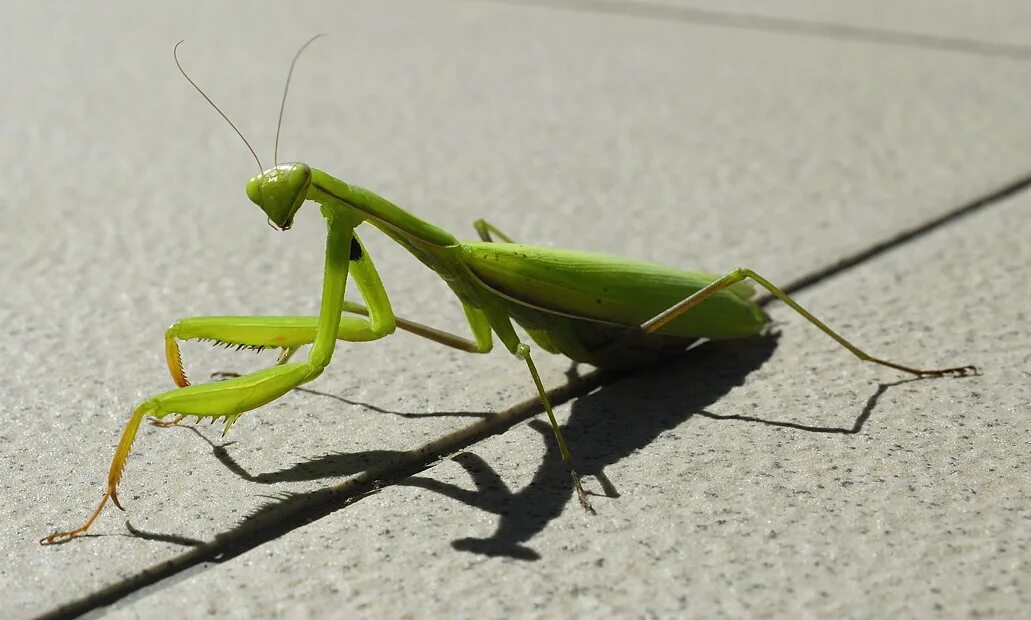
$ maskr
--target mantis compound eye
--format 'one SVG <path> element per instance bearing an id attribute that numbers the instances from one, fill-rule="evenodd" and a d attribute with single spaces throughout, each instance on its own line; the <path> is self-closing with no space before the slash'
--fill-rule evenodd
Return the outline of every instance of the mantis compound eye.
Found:
<path id="1" fill-rule="evenodd" d="M 265 213 L 269 221 L 274 227 L 284 231 L 290 228 L 295 214 L 305 199 L 306 193 L 311 181 L 311 170 L 307 165 L 300 163 L 290 163 L 276 166 L 249 180 L 246 186 L 246 192 L 250 200 L 259 206 Z"/>

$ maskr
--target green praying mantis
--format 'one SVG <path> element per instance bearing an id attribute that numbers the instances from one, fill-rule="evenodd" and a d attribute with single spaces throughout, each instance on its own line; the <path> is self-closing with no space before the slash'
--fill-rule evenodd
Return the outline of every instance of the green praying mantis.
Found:
<path id="1" fill-rule="evenodd" d="M 639 365 L 658 360 L 701 339 L 743 338 L 760 334 L 771 320 L 755 302 L 750 278 L 858 358 L 921 377 L 962 376 L 978 372 L 972 365 L 925 371 L 871 356 L 842 337 L 757 273 L 742 267 L 720 276 L 602 255 L 519 244 L 482 219 L 473 224 L 481 241 L 465 241 L 409 213 L 371 191 L 350 184 L 303 163 L 283 163 L 264 170 L 253 148 L 228 118 L 182 69 L 177 54 L 179 43 L 172 52 L 181 73 L 244 140 L 258 164 L 259 174 L 247 182 L 246 195 L 264 212 L 271 227 L 286 232 L 304 202 L 318 203 L 327 227 L 323 284 L 319 316 L 214 316 L 179 319 L 166 331 L 165 348 L 168 368 L 177 388 L 145 400 L 134 409 L 115 450 L 102 500 L 81 527 L 50 534 L 39 542 L 51 545 L 86 533 L 110 499 L 119 509 L 118 486 L 141 422 L 150 415 L 159 426 L 174 426 L 188 416 L 225 421 L 224 435 L 242 414 L 266 404 L 319 377 L 331 361 L 337 341 L 362 342 L 384 338 L 399 328 L 444 345 L 472 353 L 486 353 L 492 350 L 494 336 L 525 365 L 535 385 L 582 507 L 594 512 L 527 345 L 512 327 L 515 320 L 541 349 L 600 367 Z M 463 306 L 472 340 L 396 317 L 377 270 L 355 230 L 363 222 L 372 225 L 445 280 Z M 183 369 L 178 341 L 207 340 L 243 348 L 280 348 L 282 353 L 271 368 L 207 384 L 191 385 Z M 276 161 L 282 117 L 294 65 L 316 36 L 305 43 L 293 58 L 284 89 L 274 151 Z M 352 278 L 365 304 L 344 300 L 348 277 Z M 295 352 L 311 344 L 306 362 L 290 362 Z"/>

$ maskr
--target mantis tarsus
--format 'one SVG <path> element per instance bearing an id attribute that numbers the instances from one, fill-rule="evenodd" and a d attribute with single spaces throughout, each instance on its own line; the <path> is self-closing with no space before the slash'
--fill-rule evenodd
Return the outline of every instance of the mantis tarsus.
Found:
<path id="1" fill-rule="evenodd" d="M 743 280 L 753 280 L 859 358 L 918 376 L 963 376 L 977 371 L 971 366 L 924 371 L 870 356 L 828 327 L 774 285 L 750 269 L 736 269 L 720 277 L 602 255 L 517 244 L 483 219 L 474 223 L 481 242 L 463 242 L 447 232 L 416 217 L 374 193 L 342 181 L 302 163 L 277 164 L 265 170 L 250 145 L 260 172 L 247 182 L 246 193 L 277 230 L 288 231 L 299 208 L 308 200 L 319 204 L 327 226 L 325 267 L 319 316 L 262 317 L 216 316 L 177 320 L 166 332 L 165 348 L 168 368 L 177 388 L 148 399 L 135 408 L 120 439 L 109 472 L 106 490 L 97 508 L 80 528 L 51 534 L 40 542 L 54 543 L 86 533 L 109 499 L 122 509 L 116 490 L 142 419 L 177 415 L 168 425 L 174 425 L 187 416 L 225 420 L 225 433 L 241 415 L 317 378 L 330 363 L 337 341 L 373 341 L 391 334 L 398 327 L 447 346 L 474 353 L 488 353 L 495 334 L 509 351 L 525 363 L 549 418 L 563 458 L 584 508 L 593 512 L 526 343 L 516 334 L 511 321 L 518 322 L 541 349 L 598 366 L 639 364 L 682 349 L 699 339 L 741 338 L 759 334 L 770 320 L 752 299 L 752 287 Z M 473 340 L 395 317 L 373 261 L 354 230 L 365 222 L 395 241 L 444 279 L 463 305 Z M 190 385 L 182 368 L 178 340 L 204 339 L 245 348 L 279 347 L 283 351 L 274 367 L 204 385 Z M 348 275 L 354 280 L 366 305 L 344 301 Z M 306 362 L 290 363 L 290 357 L 303 345 L 311 345 Z M 283 104 L 296 60 L 313 38 L 296 53 L 288 73 Z M 184 71 L 183 75 L 244 138 Z"/>

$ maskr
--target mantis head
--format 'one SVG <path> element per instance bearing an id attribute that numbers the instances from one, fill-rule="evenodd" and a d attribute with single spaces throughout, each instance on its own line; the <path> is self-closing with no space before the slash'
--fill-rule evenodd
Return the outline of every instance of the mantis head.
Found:
<path id="1" fill-rule="evenodd" d="M 275 166 L 250 179 L 246 186 L 246 192 L 251 201 L 258 205 L 267 215 L 269 223 L 278 229 L 284 231 L 290 229 L 295 214 L 304 201 L 313 176 L 310 167 L 302 163 L 287 163 Z"/>
<path id="2" fill-rule="evenodd" d="M 274 167 L 265 170 L 255 150 L 234 123 L 188 75 L 179 61 L 177 51 L 183 40 L 178 41 L 173 49 L 173 57 L 180 72 L 189 83 L 215 110 L 229 125 L 246 145 L 258 165 L 259 175 L 250 179 L 246 186 L 246 192 L 251 201 L 258 205 L 266 214 L 270 225 L 282 231 L 288 230 L 292 225 L 294 215 L 304 201 L 312 179 L 311 168 L 302 163 L 290 163 L 278 164 L 278 152 L 280 133 L 288 90 L 293 71 L 298 59 L 304 50 L 313 42 L 324 35 L 319 34 L 313 37 L 303 44 L 292 60 L 284 87 L 277 125 L 273 155 Z"/>

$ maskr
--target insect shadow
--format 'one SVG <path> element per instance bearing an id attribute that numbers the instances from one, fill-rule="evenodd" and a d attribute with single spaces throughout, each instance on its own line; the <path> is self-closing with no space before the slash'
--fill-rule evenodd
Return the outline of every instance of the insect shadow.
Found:
<path id="1" fill-rule="evenodd" d="M 794 422 L 734 414 L 722 415 L 706 411 L 705 407 L 719 400 L 773 354 L 775 337 L 750 347 L 712 352 L 651 373 L 636 380 L 609 384 L 573 402 L 565 429 L 578 457 L 577 463 L 582 474 L 594 478 L 607 497 L 619 497 L 616 485 L 605 475 L 604 468 L 643 448 L 661 434 L 697 416 L 722 421 L 740 421 L 795 429 L 813 433 L 854 434 L 861 432 L 880 398 L 890 387 L 919 379 L 913 378 L 879 385 L 850 427 L 812 426 Z M 539 553 L 524 545 L 569 505 L 573 492 L 568 483 L 568 475 L 548 425 L 539 419 L 528 423 L 540 436 L 547 453 L 532 481 L 519 491 L 512 492 L 496 471 L 480 456 L 468 451 L 452 457 L 471 477 L 475 488 L 471 490 L 424 476 L 412 476 L 398 484 L 425 488 L 501 517 L 496 530 L 489 538 L 463 538 L 451 542 L 454 549 L 490 556 L 502 556 L 526 560 L 540 560 Z M 662 391 L 656 397 L 653 388 L 661 387 Z M 615 511 L 619 504 L 608 504 Z"/>
<path id="2" fill-rule="evenodd" d="M 656 437 L 697 415 L 718 420 L 733 420 L 793 428 L 810 432 L 846 434 L 859 433 L 882 393 L 894 384 L 882 384 L 850 427 L 825 427 L 740 415 L 719 415 L 704 411 L 771 358 L 780 334 L 775 334 L 739 341 L 711 342 L 657 367 L 628 373 L 612 373 L 613 379 L 591 393 L 574 399 L 565 428 L 582 473 L 592 478 L 607 497 L 619 497 L 617 486 L 607 479 L 604 469 L 652 442 Z M 500 516 L 496 532 L 488 538 L 462 538 L 451 542 L 454 549 L 490 556 L 502 556 L 525 560 L 538 560 L 541 554 L 525 545 L 571 504 L 573 490 L 549 426 L 539 419 L 528 424 L 539 433 L 546 452 L 531 482 L 514 493 L 486 460 L 468 450 L 451 458 L 472 477 L 473 490 L 415 474 L 394 483 L 423 488 Z M 210 444 L 217 459 L 242 479 L 265 484 L 332 478 L 357 474 L 403 458 L 404 452 L 381 450 L 329 454 L 273 472 L 253 474 L 238 464 L 227 449 L 233 442 L 217 445 L 191 427 L 187 427 Z M 245 547 L 293 528 L 293 510 L 302 504 L 311 521 L 311 503 L 318 502 L 320 514 L 328 514 L 360 499 L 360 495 L 342 497 L 319 490 L 274 497 L 238 526 L 242 536 L 248 530 Z M 424 414 L 395 412 L 300 387 L 299 389 L 400 417 L 449 416 L 487 417 L 494 414 L 482 412 L 441 412 Z M 571 382 L 578 380 L 571 369 Z"/>
<path id="3" fill-rule="evenodd" d="M 675 428 L 720 399 L 769 359 L 775 349 L 779 335 L 772 334 L 764 337 L 734 342 L 711 342 L 661 366 L 634 373 L 573 401 L 564 429 L 575 454 L 579 473 L 594 480 L 591 486 L 600 487 L 604 496 L 614 498 L 620 496 L 617 487 L 605 474 L 606 467 L 647 446 L 661 434 Z M 451 542 L 454 549 L 490 556 L 503 556 L 525 560 L 540 559 L 539 553 L 525 544 L 569 506 L 574 491 L 568 483 L 568 474 L 548 425 L 539 419 L 528 424 L 540 435 L 546 454 L 532 481 L 520 490 L 512 492 L 491 465 L 475 453 L 465 452 L 452 458 L 471 476 L 475 488 L 471 490 L 424 476 L 413 476 L 398 483 L 434 491 L 500 517 L 496 532 L 489 538 L 463 538 Z M 607 503 L 608 509 L 618 510 L 618 503 Z"/>
<path id="4" fill-rule="evenodd" d="M 231 455 L 228 449 L 235 441 L 216 443 L 198 430 L 196 426 L 182 426 L 187 430 L 191 431 L 211 447 L 214 456 L 229 470 L 244 480 L 264 484 L 290 483 L 348 476 L 357 474 L 379 466 L 403 459 L 408 453 L 404 451 L 384 450 L 372 450 L 332 453 L 301 462 L 280 470 L 255 474 L 248 471 Z M 486 418 L 494 414 L 488 412 L 472 412 L 452 411 L 421 414 L 392 411 L 378 406 L 307 388 L 300 387 L 293 390 L 337 400 L 353 406 L 358 406 L 381 413 L 408 418 L 431 417 L 471 417 Z M 216 375 L 230 375 L 223 372 Z"/>

